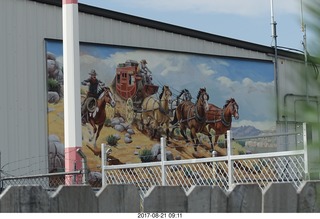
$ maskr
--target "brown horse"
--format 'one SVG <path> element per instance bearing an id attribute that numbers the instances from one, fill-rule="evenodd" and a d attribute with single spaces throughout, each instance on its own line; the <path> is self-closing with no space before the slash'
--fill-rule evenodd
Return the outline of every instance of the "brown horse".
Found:
<path id="1" fill-rule="evenodd" d="M 166 125 L 167 145 L 169 142 L 169 125 L 170 119 L 169 112 L 170 114 L 169 107 L 169 102 L 171 98 L 172 94 L 171 89 L 167 86 L 163 86 L 162 92 L 159 96 L 159 100 L 155 99 L 155 97 L 151 96 L 148 97 L 144 99 L 141 106 L 142 108 L 142 121 L 144 126 L 151 127 L 152 131 L 151 136 L 149 137 L 153 138 L 156 136 L 158 128 L 163 125 Z"/>
<path id="2" fill-rule="evenodd" d="M 230 99 L 226 101 L 226 103 L 222 109 L 212 104 L 209 104 L 209 109 L 206 114 L 207 119 L 206 123 L 208 124 L 208 131 L 209 131 L 214 128 L 215 132 L 215 136 L 214 145 L 216 145 L 218 140 L 219 136 L 223 134 L 225 135 L 225 139 L 227 139 L 226 135 L 227 131 L 231 129 L 232 117 L 236 119 L 240 118 L 239 117 L 239 112 L 238 114 L 239 107 L 237 103 L 234 98 L 230 98 Z M 213 150 L 211 135 L 203 132 L 205 134 L 209 137 L 211 144 L 211 153 Z"/>
<path id="3" fill-rule="evenodd" d="M 190 101 L 185 101 L 179 104 L 175 112 L 175 116 L 174 121 L 178 121 L 180 125 L 180 131 L 182 135 L 188 144 L 189 141 L 186 135 L 186 129 L 189 128 L 191 132 L 190 134 L 192 141 L 194 145 L 194 150 L 197 151 L 197 145 L 199 145 L 199 141 L 197 137 L 196 133 L 201 132 L 207 132 L 205 127 L 207 118 L 206 117 L 206 112 L 209 110 L 208 103 L 209 96 L 206 91 L 206 88 L 200 88 L 197 96 L 197 100 L 195 104 Z"/>
<path id="4" fill-rule="evenodd" d="M 89 114 L 89 116 L 88 120 L 91 125 L 93 128 L 93 132 L 90 138 L 89 137 L 89 141 L 92 141 L 94 138 L 94 147 L 96 147 L 96 143 L 100 133 L 101 129 L 102 129 L 106 119 L 106 112 L 105 110 L 106 104 L 110 104 L 114 109 L 115 105 L 115 102 L 113 97 L 113 93 L 111 91 L 109 87 L 103 87 L 99 94 L 99 97 L 96 102 L 96 108 L 95 112 Z"/>

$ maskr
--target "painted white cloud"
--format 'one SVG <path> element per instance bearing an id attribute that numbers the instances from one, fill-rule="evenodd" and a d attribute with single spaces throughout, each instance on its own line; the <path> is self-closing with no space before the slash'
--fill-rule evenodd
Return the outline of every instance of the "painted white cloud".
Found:
<path id="1" fill-rule="evenodd" d="M 221 78 L 220 76 L 217 80 L 220 82 L 221 86 L 227 89 L 229 89 L 233 87 L 233 85 L 237 82 L 232 81 L 230 78 L 223 76 Z"/>
<path id="2" fill-rule="evenodd" d="M 201 72 L 201 74 L 208 76 L 215 74 L 215 71 L 212 69 L 207 64 L 203 63 L 197 65 L 199 72 Z"/>

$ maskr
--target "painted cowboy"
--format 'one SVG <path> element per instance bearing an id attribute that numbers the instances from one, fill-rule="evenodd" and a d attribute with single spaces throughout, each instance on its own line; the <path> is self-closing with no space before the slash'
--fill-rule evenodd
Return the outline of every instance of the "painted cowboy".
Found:
<path id="1" fill-rule="evenodd" d="M 104 83 L 98 79 L 97 78 L 97 74 L 95 70 L 93 68 L 90 73 L 89 72 L 90 77 L 81 82 L 82 85 L 89 86 L 86 99 L 84 100 L 82 104 L 81 111 L 82 122 L 83 124 L 87 123 L 88 119 L 88 111 L 92 113 L 93 111 L 97 110 L 96 105 L 96 101 L 98 98 L 99 89 L 101 86 L 101 88 L 105 86 L 105 83 Z"/>
<path id="2" fill-rule="evenodd" d="M 152 84 L 152 72 L 148 69 L 147 65 L 147 61 L 144 59 L 142 59 L 139 64 L 138 69 L 139 67 L 139 72 L 143 77 L 143 82 L 147 84 Z"/>

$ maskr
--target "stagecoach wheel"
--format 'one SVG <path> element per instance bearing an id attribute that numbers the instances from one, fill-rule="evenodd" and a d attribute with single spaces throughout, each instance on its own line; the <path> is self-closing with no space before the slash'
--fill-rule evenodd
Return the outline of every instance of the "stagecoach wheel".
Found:
<path id="1" fill-rule="evenodd" d="M 133 102 L 131 98 L 128 98 L 126 104 L 126 119 L 127 123 L 132 124 L 134 117 Z"/>

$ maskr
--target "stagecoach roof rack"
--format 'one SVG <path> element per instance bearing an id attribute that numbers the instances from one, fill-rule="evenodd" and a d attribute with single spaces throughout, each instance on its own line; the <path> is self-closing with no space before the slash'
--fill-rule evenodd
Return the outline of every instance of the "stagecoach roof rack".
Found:
<path id="1" fill-rule="evenodd" d="M 137 61 L 133 60 L 126 60 L 125 65 L 128 66 L 138 66 L 139 64 Z"/>
<path id="2" fill-rule="evenodd" d="M 125 67 L 138 66 L 139 64 L 137 61 L 133 60 L 126 60 L 125 63 L 120 63 L 116 66 L 119 67 Z"/>

